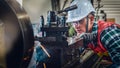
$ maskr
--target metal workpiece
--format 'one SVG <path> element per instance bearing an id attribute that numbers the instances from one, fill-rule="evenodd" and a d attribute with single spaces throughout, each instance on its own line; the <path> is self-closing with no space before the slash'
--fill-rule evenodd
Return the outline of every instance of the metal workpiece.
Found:
<path id="1" fill-rule="evenodd" d="M 16 0 L 0 0 L 0 23 L 1 21 L 4 27 L 2 29 L 1 22 L 0 25 L 0 40 L 3 39 L 3 41 L 0 41 L 0 49 L 1 47 L 0 51 L 1 52 L 0 55 L 0 68 L 2 67 L 5 68 L 27 68 L 28 65 L 30 61 L 32 54 L 33 50 L 32 48 L 34 45 L 33 31 L 32 28 L 29 18 L 27 14 L 22 6 L 20 6 Z M 2 61 L 1 59 L 2 57 Z"/>
<path id="2" fill-rule="evenodd" d="M 80 43 L 82 43 L 78 45 L 81 46 L 83 45 L 83 38 L 77 38 L 79 37 L 75 38 L 69 37 L 71 38 L 68 38 L 67 42 L 68 40 L 68 46 L 73 47 L 74 47 L 75 44 L 79 42 Z"/>

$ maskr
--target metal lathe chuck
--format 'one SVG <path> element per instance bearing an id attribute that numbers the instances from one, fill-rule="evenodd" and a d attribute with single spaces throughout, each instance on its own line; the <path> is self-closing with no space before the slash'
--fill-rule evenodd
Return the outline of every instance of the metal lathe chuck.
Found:
<path id="1" fill-rule="evenodd" d="M 30 22 L 29 18 L 24 9 L 18 4 L 16 0 L 0 0 L 0 68 L 27 68 L 27 67 L 29 63 L 33 52 L 34 40 L 32 26 Z"/>

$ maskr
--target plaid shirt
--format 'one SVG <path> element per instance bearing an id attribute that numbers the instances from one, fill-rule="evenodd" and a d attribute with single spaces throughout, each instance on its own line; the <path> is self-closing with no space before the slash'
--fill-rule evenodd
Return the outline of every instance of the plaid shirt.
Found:
<path id="1" fill-rule="evenodd" d="M 120 29 L 115 25 L 110 26 L 112 27 L 108 27 L 104 29 L 101 33 L 100 37 L 101 39 L 100 38 L 102 45 L 103 43 L 103 45 L 107 50 L 108 51 L 111 58 L 113 62 L 113 65 L 115 63 L 116 64 L 120 64 Z M 95 22 L 92 29 L 92 33 L 96 33 L 97 35 L 98 26 L 96 22 Z M 96 47 L 97 43 L 97 40 L 95 40 L 92 42 Z"/>

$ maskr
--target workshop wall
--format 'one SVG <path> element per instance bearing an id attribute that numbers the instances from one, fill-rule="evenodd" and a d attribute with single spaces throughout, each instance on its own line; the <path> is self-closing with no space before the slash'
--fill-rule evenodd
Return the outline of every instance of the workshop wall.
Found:
<path id="1" fill-rule="evenodd" d="M 63 9 L 63 6 L 65 2 L 66 1 L 65 7 L 64 8 L 70 7 L 69 6 L 72 0 L 64 0 L 60 0 L 60 9 Z"/>
<path id="2" fill-rule="evenodd" d="M 120 0 L 101 0 L 101 5 L 105 5 L 99 10 L 104 10 L 107 14 L 107 19 L 109 19 L 114 20 L 115 18 L 115 22 L 120 24 Z M 97 2 L 96 1 L 98 0 L 94 0 L 94 5 L 96 8 Z"/>
<path id="3" fill-rule="evenodd" d="M 34 23 L 39 23 L 39 19 L 40 15 L 44 15 L 45 22 L 48 22 L 46 21 L 47 15 L 47 11 L 52 10 L 51 1 L 52 0 L 23 0 L 23 6 L 27 12 L 30 17 L 30 18 L 33 24 Z M 63 5 L 65 0 L 60 0 L 60 7 L 62 10 Z M 67 0 L 65 7 L 65 8 L 69 6 L 69 5 L 72 0 Z"/>
<path id="4" fill-rule="evenodd" d="M 23 0 L 23 6 L 27 12 L 30 17 L 30 18 L 33 24 L 34 23 L 38 23 L 39 21 L 39 19 L 40 15 L 44 15 L 45 19 L 46 22 L 47 11 L 50 10 L 52 10 L 51 4 L 51 0 Z M 115 20 L 115 22 L 120 24 L 120 0 L 100 0 L 102 1 L 101 4 L 101 5 L 105 5 L 99 10 L 104 10 L 107 14 L 107 19 L 111 19 Z M 63 5 L 66 0 L 60 0 L 60 5 L 61 3 L 60 7 L 62 10 L 63 6 Z M 72 0 L 67 0 L 65 7 L 65 8 L 69 6 L 69 5 Z M 94 4 L 96 7 L 97 3 L 96 1 L 98 0 L 94 0 Z"/>
<path id="5" fill-rule="evenodd" d="M 30 18 L 33 24 L 34 23 L 38 23 L 39 21 L 39 19 L 40 15 L 44 15 L 45 22 L 46 22 L 47 12 L 47 11 L 52 10 L 51 1 L 52 0 L 23 0 L 23 6 L 27 12 L 30 17 Z M 65 1 L 66 0 L 60 0 L 60 7 L 62 10 L 63 5 Z M 66 4 L 64 8 L 68 7 L 70 3 L 72 0 L 67 0 Z"/>
<path id="6" fill-rule="evenodd" d="M 40 19 L 39 19 L 41 15 L 44 15 L 45 19 L 46 22 L 47 11 L 51 10 L 51 0 L 23 0 L 23 6 L 27 12 L 30 17 L 32 23 L 39 23 Z"/>

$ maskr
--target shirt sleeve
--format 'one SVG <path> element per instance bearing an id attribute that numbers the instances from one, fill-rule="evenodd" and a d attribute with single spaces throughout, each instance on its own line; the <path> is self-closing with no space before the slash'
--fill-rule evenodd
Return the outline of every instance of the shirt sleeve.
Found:
<path id="1" fill-rule="evenodd" d="M 108 51 L 111 58 L 114 64 L 120 64 L 120 29 L 116 27 L 118 26 L 115 25 L 111 25 L 113 26 L 109 27 L 102 31 L 100 38 L 102 39 L 100 39 L 101 41 L 101 42 Z"/>

